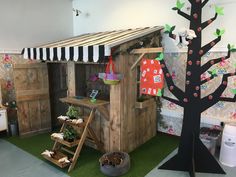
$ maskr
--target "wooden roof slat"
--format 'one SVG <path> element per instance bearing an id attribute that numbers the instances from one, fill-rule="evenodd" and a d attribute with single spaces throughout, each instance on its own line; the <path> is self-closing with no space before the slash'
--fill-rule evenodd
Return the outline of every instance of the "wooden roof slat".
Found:
<path id="1" fill-rule="evenodd" d="M 113 31 L 104 33 L 96 34 L 91 34 L 86 36 L 88 37 L 84 38 L 80 38 L 79 36 L 76 40 L 71 41 L 67 43 L 62 44 L 55 47 L 61 47 L 76 46 L 81 46 L 80 43 L 89 41 L 93 40 L 97 38 L 101 38 L 105 36 L 113 34 L 114 32 L 118 32 L 116 31 Z M 77 44 L 78 43 L 80 44 Z"/>
<path id="2" fill-rule="evenodd" d="M 122 30 L 110 31 L 94 33 L 89 33 L 75 37 L 69 39 L 56 42 L 40 46 L 40 48 L 60 47 L 66 47 L 81 46 L 100 45 L 108 45 L 112 47 L 140 37 L 145 35 L 162 29 L 162 27 L 147 27 L 145 28 L 141 28 Z"/>
<path id="3" fill-rule="evenodd" d="M 90 33 L 82 35 L 83 36 L 77 36 L 73 38 L 69 39 L 71 40 L 66 40 L 53 43 L 48 44 L 50 45 L 39 46 L 42 47 L 48 48 L 51 47 L 61 47 L 66 44 L 70 45 L 70 43 L 74 43 L 72 42 L 80 40 L 85 40 L 91 38 L 93 38 L 95 36 L 103 36 L 105 32 L 100 32 L 98 33 L 94 33 L 92 36 Z M 112 33 L 112 31 L 108 32 L 106 33 Z"/>
<path id="4" fill-rule="evenodd" d="M 91 42 L 96 41 L 100 39 L 103 39 L 104 37 L 111 36 L 115 35 L 116 33 L 119 34 L 120 32 L 121 31 L 116 31 L 114 32 L 108 33 L 104 35 L 96 36 L 90 35 L 90 38 L 89 39 L 81 40 L 76 40 L 70 43 L 70 45 L 75 46 L 80 46 L 84 45 L 88 46 L 88 43 Z"/>
<path id="5" fill-rule="evenodd" d="M 90 45 L 97 45 L 101 44 L 100 45 L 104 44 L 104 42 L 113 40 L 121 37 L 126 36 L 129 34 L 134 33 L 134 30 L 128 30 L 130 31 L 126 30 L 128 31 L 124 31 L 120 33 L 115 34 L 111 34 L 111 35 L 104 38 L 100 38 L 100 40 L 96 40 L 92 42 L 92 41 L 89 43 L 83 43 L 79 45 L 85 45 L 83 44 Z"/>
<path id="6" fill-rule="evenodd" d="M 105 45 L 110 45 L 108 46 L 113 47 L 129 41 L 133 40 L 137 38 L 139 38 L 143 36 L 147 35 L 153 32 L 163 29 L 162 27 L 159 27 L 159 29 L 154 28 L 156 29 L 150 28 L 152 29 L 146 29 L 145 31 L 141 32 L 138 34 L 127 37 L 121 38 L 116 41 L 112 41 L 104 44 Z"/>

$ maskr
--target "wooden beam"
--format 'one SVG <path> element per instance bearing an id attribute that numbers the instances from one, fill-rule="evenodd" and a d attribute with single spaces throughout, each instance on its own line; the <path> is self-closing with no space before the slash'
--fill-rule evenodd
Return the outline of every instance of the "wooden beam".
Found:
<path id="1" fill-rule="evenodd" d="M 131 54 L 141 54 L 140 56 L 131 67 L 131 70 L 133 70 L 138 64 L 141 60 L 145 54 L 152 53 L 158 53 L 163 52 L 163 48 L 161 47 L 157 48 L 145 48 L 135 49 L 131 51 Z"/>
<path id="2" fill-rule="evenodd" d="M 150 53 L 158 53 L 163 52 L 163 48 L 161 47 L 157 47 L 159 48 L 147 48 L 133 49 L 131 52 L 131 54 L 140 54 L 147 53 L 145 54 Z"/>
<path id="3" fill-rule="evenodd" d="M 132 71 L 141 60 L 145 54 L 146 53 L 142 53 L 140 56 L 131 67 L 131 69 Z"/>
<path id="4" fill-rule="evenodd" d="M 67 75 L 68 91 L 68 95 L 66 96 L 70 96 L 72 97 L 76 95 L 76 91 L 75 76 L 75 63 L 71 61 L 70 60 L 67 64 Z"/>

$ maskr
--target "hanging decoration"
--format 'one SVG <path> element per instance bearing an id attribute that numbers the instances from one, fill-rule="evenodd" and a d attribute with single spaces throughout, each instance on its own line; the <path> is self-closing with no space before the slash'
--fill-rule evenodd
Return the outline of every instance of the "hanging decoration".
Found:
<path id="1" fill-rule="evenodd" d="M 162 96 L 162 91 L 164 83 L 164 77 L 163 72 L 161 68 L 160 63 L 158 60 L 150 59 L 143 59 L 141 62 L 141 69 L 140 88 L 140 93 L 154 96 Z"/>
<path id="2" fill-rule="evenodd" d="M 103 82 L 106 84 L 111 85 L 115 85 L 119 83 L 123 76 L 121 74 L 115 73 L 115 66 L 113 61 L 112 54 L 109 58 L 109 61 L 107 65 L 106 64 L 106 69 L 105 73 L 99 73 L 98 77 L 101 79 L 103 79 Z"/>

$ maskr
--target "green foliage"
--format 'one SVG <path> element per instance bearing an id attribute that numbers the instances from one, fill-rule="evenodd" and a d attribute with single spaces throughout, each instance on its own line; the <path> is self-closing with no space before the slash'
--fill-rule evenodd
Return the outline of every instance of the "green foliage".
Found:
<path id="1" fill-rule="evenodd" d="M 217 75 L 217 70 L 215 69 L 211 71 L 208 71 L 208 72 L 211 76 L 216 77 Z"/>
<path id="2" fill-rule="evenodd" d="M 76 107 L 72 106 L 69 106 L 68 110 L 66 114 L 69 118 L 73 119 L 77 119 L 79 115 L 79 111 Z"/>
<path id="3" fill-rule="evenodd" d="M 225 30 L 224 29 L 220 30 L 222 29 L 216 29 L 216 32 L 213 34 L 218 37 L 222 36 L 225 32 Z"/>
<path id="4" fill-rule="evenodd" d="M 76 139 L 78 135 L 76 130 L 71 126 L 68 126 L 64 129 L 63 134 L 63 139 L 68 140 L 72 140 L 72 141 Z"/>
<path id="5" fill-rule="evenodd" d="M 228 44 L 228 46 L 227 47 L 230 52 L 236 52 L 236 50 L 235 45 Z"/>
<path id="6" fill-rule="evenodd" d="M 161 61 L 164 59 L 164 53 L 162 52 L 157 56 L 156 60 Z"/>
<path id="7" fill-rule="evenodd" d="M 236 94 L 236 89 L 232 89 L 231 91 L 235 96 Z"/>
<path id="8" fill-rule="evenodd" d="M 222 7 L 215 6 L 215 13 L 218 15 L 224 15 L 224 8 Z"/>
<path id="9" fill-rule="evenodd" d="M 175 26 L 173 26 L 171 27 L 170 25 L 166 24 L 164 28 L 164 33 L 168 34 L 173 32 L 175 28 Z"/>
<path id="10" fill-rule="evenodd" d="M 185 3 L 183 1 L 183 3 L 179 0 L 177 0 L 176 5 L 176 7 L 173 7 L 172 10 L 180 10 L 184 7 Z"/>
<path id="11" fill-rule="evenodd" d="M 161 97 L 163 94 L 163 89 L 158 89 L 158 91 L 157 96 Z"/>

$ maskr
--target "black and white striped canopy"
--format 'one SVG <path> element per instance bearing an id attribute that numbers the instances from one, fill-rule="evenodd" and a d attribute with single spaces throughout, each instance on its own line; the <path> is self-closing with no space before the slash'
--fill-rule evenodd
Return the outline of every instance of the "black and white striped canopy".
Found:
<path id="1" fill-rule="evenodd" d="M 72 61 L 79 62 L 77 61 L 84 62 L 94 62 L 103 61 L 104 57 L 111 55 L 111 48 L 132 40 L 154 32 L 162 29 L 162 27 L 149 27 L 145 28 L 140 28 L 124 30 L 112 31 L 85 34 L 65 40 L 56 42 L 38 47 L 34 48 L 25 48 L 21 51 L 25 59 L 31 59 L 47 61 Z"/>

